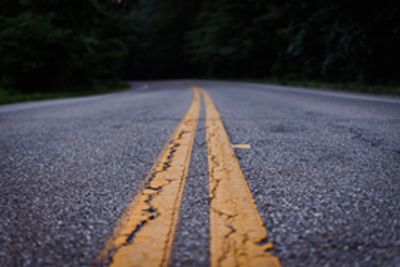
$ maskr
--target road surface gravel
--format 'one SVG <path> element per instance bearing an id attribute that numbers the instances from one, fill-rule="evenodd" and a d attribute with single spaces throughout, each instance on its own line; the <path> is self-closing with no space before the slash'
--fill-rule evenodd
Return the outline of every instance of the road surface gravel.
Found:
<path id="1" fill-rule="evenodd" d="M 281 260 L 283 266 L 400 266 L 400 102 L 398 98 L 373 96 L 249 83 L 187 80 L 132 83 L 132 88 L 124 92 L 98 96 L 0 106 L 0 266 L 91 266 L 122 213 L 134 196 L 152 165 L 190 105 L 192 98 L 191 86 L 198 85 L 208 91 L 220 113 L 233 144 L 251 144 L 251 150 L 236 149 L 241 165 L 275 248 L 274 252 Z M 186 186 L 171 265 L 176 266 L 209 266 L 209 234 L 207 154 L 203 108 L 193 152 L 191 167 Z"/>

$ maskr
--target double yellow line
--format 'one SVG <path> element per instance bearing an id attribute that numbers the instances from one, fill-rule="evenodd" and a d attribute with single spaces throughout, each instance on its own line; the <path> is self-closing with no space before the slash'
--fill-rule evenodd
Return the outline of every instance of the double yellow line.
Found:
<path id="1" fill-rule="evenodd" d="M 114 266 L 168 266 L 172 254 L 174 237 L 176 231 L 185 183 L 189 170 L 192 149 L 198 122 L 200 116 L 201 96 L 205 99 L 208 155 L 210 211 L 211 267 L 238 266 L 280 266 L 279 260 L 271 254 L 272 244 L 267 241 L 267 233 L 251 193 L 220 116 L 208 93 L 200 88 L 193 88 L 194 94 L 192 103 L 188 111 L 178 126 L 147 177 L 139 193 L 125 212 L 98 258 L 98 263 Z"/>

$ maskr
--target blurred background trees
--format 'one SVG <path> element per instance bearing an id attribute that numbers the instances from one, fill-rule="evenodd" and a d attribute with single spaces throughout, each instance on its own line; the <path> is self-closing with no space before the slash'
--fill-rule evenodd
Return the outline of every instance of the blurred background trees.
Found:
<path id="1" fill-rule="evenodd" d="M 123 62 L 129 52 L 129 46 L 133 37 L 129 19 L 121 9 L 118 4 L 103 0 L 99 1 L 71 0 L 3 0 L 0 4 L 0 62 L 1 84 L 5 87 L 15 88 L 24 91 L 35 91 L 58 90 L 90 86 L 95 82 L 114 81 L 118 80 L 123 72 Z"/>
<path id="2" fill-rule="evenodd" d="M 330 82 L 354 82 L 362 84 L 399 84 L 400 77 L 396 62 L 400 61 L 400 8 L 394 3 L 388 2 L 381 5 L 364 1 L 324 0 L 246 0 L 102 0 L 3 0 L 0 4 L 0 87 L 27 92 L 89 87 L 99 83 L 115 82 L 121 79 L 151 79 L 197 77 L 202 78 L 261 79 L 268 78 L 325 81 Z"/>

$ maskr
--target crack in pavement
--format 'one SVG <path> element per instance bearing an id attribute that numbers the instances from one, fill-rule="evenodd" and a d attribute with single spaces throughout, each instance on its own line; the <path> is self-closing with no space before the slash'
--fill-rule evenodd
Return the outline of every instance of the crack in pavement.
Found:
<path id="1" fill-rule="evenodd" d="M 210 217 L 211 243 L 211 266 L 215 267 L 246 266 L 270 266 L 276 267 L 280 266 L 279 259 L 270 253 L 272 245 L 267 238 L 267 232 L 252 195 L 247 183 L 224 126 L 219 114 L 209 95 L 204 90 L 202 92 L 206 105 L 206 137 L 208 150 L 209 178 Z"/>
<path id="2" fill-rule="evenodd" d="M 194 90 L 193 102 L 185 116 L 176 129 L 171 140 L 163 150 L 147 178 L 140 193 L 136 195 L 134 200 L 126 210 L 119 224 L 98 258 L 98 263 L 113 266 L 167 266 L 172 252 L 173 241 L 179 214 L 185 182 L 189 167 L 192 149 L 200 112 L 200 95 L 198 90 Z"/>
<path id="3" fill-rule="evenodd" d="M 160 186 L 155 187 L 151 184 L 155 177 L 159 174 L 167 171 L 171 167 L 171 163 L 173 159 L 175 153 L 180 145 L 179 142 L 182 136 L 186 132 L 182 131 L 178 136 L 179 137 L 171 142 L 170 141 L 170 145 L 167 158 L 167 161 L 163 163 L 161 170 L 157 170 L 152 173 L 151 177 L 147 183 L 145 190 L 141 194 L 147 195 L 147 199 L 144 202 L 150 207 L 142 210 L 144 215 L 146 219 L 143 220 L 138 223 L 133 231 L 127 236 L 126 241 L 123 245 L 124 246 L 133 242 L 135 237 L 147 223 L 147 222 L 151 220 L 155 220 L 158 216 L 159 218 L 160 213 L 156 207 L 151 204 L 152 200 L 157 197 L 164 187 L 174 180 L 172 179 L 167 179 L 168 183 Z M 118 248 L 115 249 L 118 250 Z"/>

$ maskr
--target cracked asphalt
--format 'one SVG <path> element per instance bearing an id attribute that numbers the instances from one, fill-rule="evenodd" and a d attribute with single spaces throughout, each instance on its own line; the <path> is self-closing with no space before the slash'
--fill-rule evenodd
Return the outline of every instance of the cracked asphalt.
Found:
<path id="1" fill-rule="evenodd" d="M 192 98 L 191 85 L 198 85 L 208 91 L 220 113 L 233 144 L 251 144 L 251 150 L 235 149 L 274 248 L 273 253 L 279 257 L 283 266 L 400 266 L 400 98 L 382 97 L 246 83 L 186 80 L 182 81 L 132 83 L 131 89 L 124 92 L 98 96 L 0 106 L 0 266 L 91 266 L 124 210 L 135 195 L 158 155 L 191 104 Z M 187 179 L 172 259 L 171 266 L 209 266 L 209 212 L 207 154 L 203 107 L 197 131 L 189 175 Z"/>

